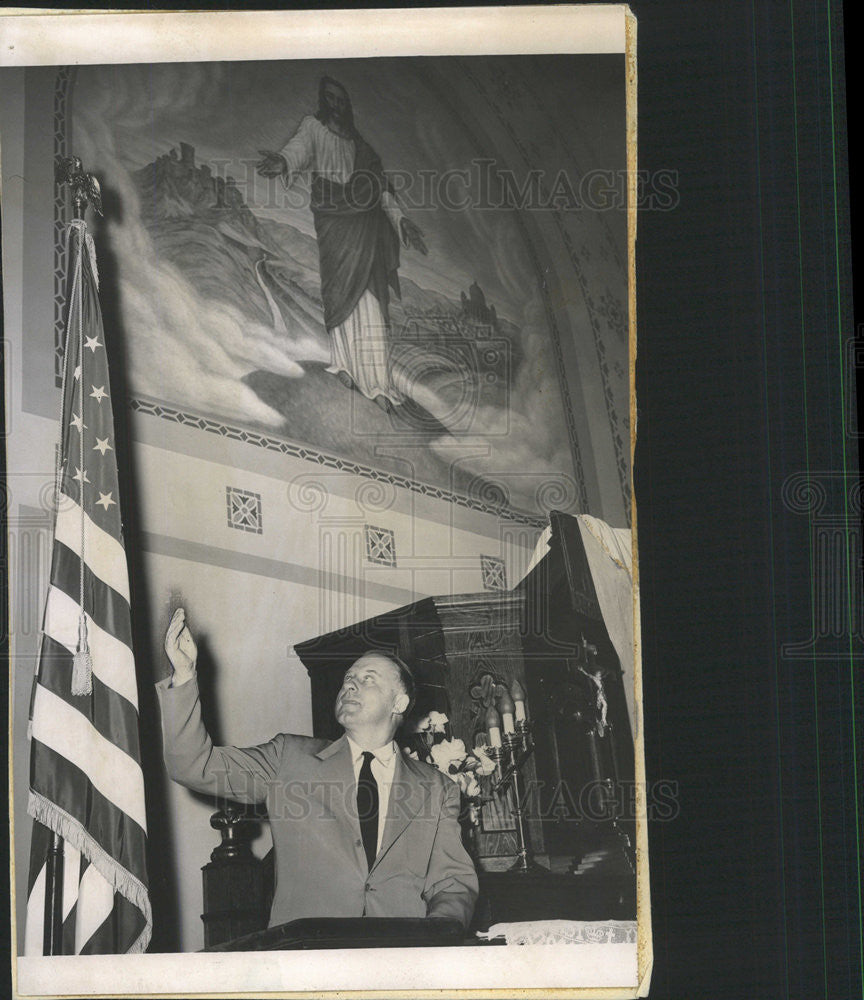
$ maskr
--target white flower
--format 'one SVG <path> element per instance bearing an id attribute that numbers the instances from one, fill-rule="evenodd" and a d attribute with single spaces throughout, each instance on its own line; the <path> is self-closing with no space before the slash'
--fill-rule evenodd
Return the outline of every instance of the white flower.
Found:
<path id="1" fill-rule="evenodd" d="M 443 713 L 433 711 L 430 712 L 428 717 L 430 724 L 431 731 L 434 733 L 445 733 L 446 729 L 445 728 L 449 721 L 447 716 Z"/>
<path id="2" fill-rule="evenodd" d="M 427 714 L 427 715 L 417 720 L 411 728 L 410 732 L 413 734 L 431 732 L 432 730 L 431 714 Z"/>
<path id="3" fill-rule="evenodd" d="M 487 776 L 493 773 L 496 767 L 495 761 L 488 756 L 485 751 L 487 748 L 476 745 L 473 749 L 473 753 L 476 757 L 479 763 L 475 770 L 480 776 Z"/>
<path id="4" fill-rule="evenodd" d="M 461 772 L 450 776 L 460 787 L 463 793 L 469 798 L 480 795 L 481 789 L 476 777 L 471 772 Z"/>
<path id="5" fill-rule="evenodd" d="M 452 766 L 454 772 L 466 757 L 466 752 L 464 742 L 459 739 L 445 740 L 431 747 L 431 755 L 433 763 L 443 773 L 450 775 Z"/>

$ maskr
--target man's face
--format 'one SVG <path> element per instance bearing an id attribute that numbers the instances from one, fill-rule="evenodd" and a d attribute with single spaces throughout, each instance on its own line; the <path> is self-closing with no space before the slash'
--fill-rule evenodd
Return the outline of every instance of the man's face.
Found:
<path id="1" fill-rule="evenodd" d="M 397 666 L 384 656 L 372 654 L 361 657 L 347 671 L 336 700 L 335 712 L 337 721 L 347 730 L 370 726 L 386 725 L 393 721 L 393 714 L 404 710 L 407 697 L 402 687 Z"/>
<path id="2" fill-rule="evenodd" d="M 342 88 L 337 85 L 327 83 L 324 87 L 324 100 L 331 117 L 338 123 L 342 124 L 346 123 L 349 104 L 347 93 Z"/>

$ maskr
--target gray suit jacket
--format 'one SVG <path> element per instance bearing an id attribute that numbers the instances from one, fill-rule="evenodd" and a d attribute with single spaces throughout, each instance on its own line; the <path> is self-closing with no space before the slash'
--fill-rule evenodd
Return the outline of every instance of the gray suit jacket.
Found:
<path id="1" fill-rule="evenodd" d="M 334 741 L 281 733 L 267 743 L 250 748 L 214 747 L 202 723 L 198 687 L 194 679 L 174 688 L 167 679 L 156 685 L 161 703 L 165 762 L 170 777 L 191 789 L 248 804 L 266 804 L 272 832 L 276 865 L 276 888 L 269 926 L 304 917 L 322 916 L 377 917 L 448 917 L 469 924 L 478 892 L 478 882 L 473 863 L 462 845 L 458 821 L 460 788 L 434 768 L 398 753 L 380 851 L 369 871 L 356 812 L 356 783 L 346 736 Z"/>

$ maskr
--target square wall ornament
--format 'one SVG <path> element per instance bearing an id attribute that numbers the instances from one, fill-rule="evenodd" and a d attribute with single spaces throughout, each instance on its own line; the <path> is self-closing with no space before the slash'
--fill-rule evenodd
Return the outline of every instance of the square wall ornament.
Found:
<path id="1" fill-rule="evenodd" d="M 367 524 L 364 529 L 366 557 L 369 562 L 392 567 L 396 567 L 395 539 L 394 532 L 389 529 L 372 526 Z"/>
<path id="2" fill-rule="evenodd" d="M 487 590 L 507 591 L 506 565 L 503 559 L 485 555 L 480 555 L 481 571 L 483 588 Z"/>
<path id="3" fill-rule="evenodd" d="M 262 507 L 261 498 L 259 494 L 228 486 L 226 490 L 228 526 L 240 530 L 261 534 L 263 533 Z"/>

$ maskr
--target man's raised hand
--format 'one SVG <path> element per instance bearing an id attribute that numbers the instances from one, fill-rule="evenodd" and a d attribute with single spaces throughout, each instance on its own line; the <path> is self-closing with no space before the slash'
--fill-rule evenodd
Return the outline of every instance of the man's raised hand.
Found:
<path id="1" fill-rule="evenodd" d="M 185 610 L 181 607 L 176 610 L 167 629 L 164 645 L 165 651 L 173 669 L 172 685 L 179 686 L 191 678 L 194 674 L 197 658 L 197 648 L 185 620 Z"/>

